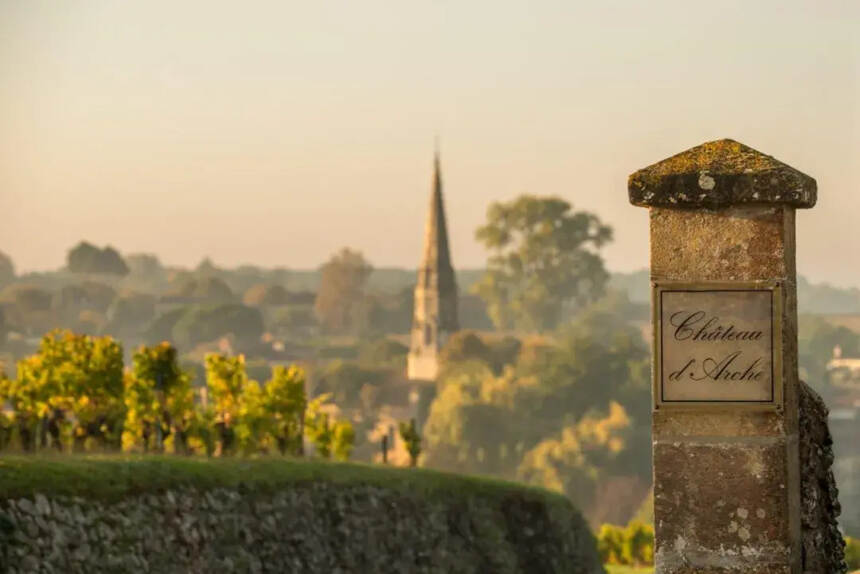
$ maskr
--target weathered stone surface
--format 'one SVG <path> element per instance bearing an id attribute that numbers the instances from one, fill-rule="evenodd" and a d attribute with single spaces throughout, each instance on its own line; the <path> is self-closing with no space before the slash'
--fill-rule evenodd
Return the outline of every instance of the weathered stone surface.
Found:
<path id="1" fill-rule="evenodd" d="M 783 204 L 798 208 L 809 208 L 815 205 L 817 198 L 817 185 L 814 179 L 771 157 L 733 140 L 725 139 L 702 144 L 636 172 L 628 178 L 629 201 L 635 205 L 651 207 L 661 206 L 716 209 L 733 205 L 756 203 L 770 203 Z"/>
<path id="2" fill-rule="evenodd" d="M 201 490 L 187 488 L 127 497 L 110 503 L 74 498 L 40 496 L 36 499 L 0 500 L 0 573 L 29 574 L 36 572 L 197 574 L 210 573 L 437 573 L 545 573 L 603 574 L 593 537 L 583 519 L 570 505 L 550 503 L 524 492 L 512 492 L 496 499 L 473 496 L 447 499 L 376 486 L 317 482 L 294 484 L 277 491 L 248 488 Z"/>
<path id="3" fill-rule="evenodd" d="M 802 540 L 803 546 L 803 572 L 810 574 L 824 572 L 838 574 L 848 571 L 844 560 L 844 541 L 837 524 L 837 518 L 841 512 L 836 485 L 832 469 L 833 461 L 832 439 L 827 425 L 828 410 L 820 396 L 806 384 L 801 382 L 799 396 L 799 451 L 800 455 Z"/>
<path id="4" fill-rule="evenodd" d="M 749 281 L 794 278 L 793 257 L 794 210 L 777 206 L 740 206 L 718 211 L 692 211 L 664 208 L 650 209 L 651 227 L 651 272 L 652 278 L 689 281 Z M 786 256 L 786 248 L 792 253 L 791 262 Z"/>
<path id="5" fill-rule="evenodd" d="M 735 441 L 655 443 L 654 464 L 659 470 L 655 478 L 655 516 L 659 517 L 659 533 L 655 550 L 660 574 L 674 574 L 689 566 L 707 566 L 740 572 L 752 565 L 766 563 L 782 567 L 789 565 L 791 549 L 789 544 L 790 518 L 784 495 L 788 488 L 785 473 L 788 448 L 784 438 L 757 439 L 749 438 Z"/>
<path id="6" fill-rule="evenodd" d="M 777 437 L 785 435 L 785 419 L 775 411 L 749 411 L 740 416 L 736 413 L 727 410 L 705 413 L 694 411 L 664 411 L 653 412 L 653 421 L 654 437 L 670 442 L 690 437 Z"/>

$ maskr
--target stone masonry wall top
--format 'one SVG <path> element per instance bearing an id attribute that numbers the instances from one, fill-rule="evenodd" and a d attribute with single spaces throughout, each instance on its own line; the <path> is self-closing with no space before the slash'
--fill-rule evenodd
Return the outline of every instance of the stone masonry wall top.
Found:
<path id="1" fill-rule="evenodd" d="M 769 156 L 731 139 L 723 139 L 700 145 L 633 173 L 628 180 L 629 199 L 632 204 L 645 207 L 659 206 L 714 209 L 740 204 L 786 204 L 798 208 L 812 208 L 817 201 L 817 185 L 815 179 Z"/>

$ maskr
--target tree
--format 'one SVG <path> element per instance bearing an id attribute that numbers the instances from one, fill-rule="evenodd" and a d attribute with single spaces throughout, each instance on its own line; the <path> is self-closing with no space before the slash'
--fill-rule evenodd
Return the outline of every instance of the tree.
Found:
<path id="1" fill-rule="evenodd" d="M 244 304 L 251 306 L 276 306 L 285 305 L 290 302 L 290 294 L 282 285 L 261 283 L 254 285 L 244 292 L 243 299 Z"/>
<path id="2" fill-rule="evenodd" d="M 498 329 L 516 328 L 527 331 L 545 331 L 557 325 L 566 306 L 584 304 L 600 296 L 608 279 L 602 259 L 596 251 L 612 238 L 612 231 L 594 215 L 586 212 L 573 212 L 571 204 L 561 198 L 524 195 L 510 202 L 492 204 L 488 210 L 487 223 L 476 231 L 476 237 L 493 254 L 488 261 L 487 270 L 475 287 L 476 292 L 486 301 L 489 315 Z"/>
<path id="3" fill-rule="evenodd" d="M 156 255 L 144 253 L 129 254 L 126 258 L 126 262 L 132 274 L 144 276 L 161 275 L 165 272 L 164 268 Z"/>
<path id="4" fill-rule="evenodd" d="M 628 524 L 626 531 L 626 554 L 631 565 L 640 566 L 653 564 L 654 556 L 654 530 L 652 526 L 637 521 L 633 521 Z"/>
<path id="5" fill-rule="evenodd" d="M 193 397 L 189 375 L 180 368 L 176 349 L 166 342 L 151 347 L 142 346 L 135 352 L 132 359 L 133 365 L 131 373 L 126 377 L 124 398 L 127 411 L 126 421 L 123 437 L 123 445 L 127 448 L 139 448 L 146 452 L 150 450 L 163 451 L 165 443 L 170 438 L 175 453 L 188 453 L 188 435 L 193 422 Z"/>
<path id="6" fill-rule="evenodd" d="M 42 418 L 42 427 L 52 438 L 55 445 L 59 447 L 64 426 L 69 426 L 76 450 L 82 450 L 90 438 L 103 448 L 118 446 L 125 412 L 123 401 L 123 355 L 121 345 L 110 337 L 94 337 L 63 331 L 55 331 L 43 337 L 38 353 L 18 362 L 18 377 L 13 390 L 13 402 L 24 414 L 25 424 L 30 424 L 33 413 Z"/>
<path id="7" fill-rule="evenodd" d="M 6 254 L 0 251 L 0 287 L 4 286 L 9 283 L 13 282 L 15 278 L 15 268 L 12 259 Z"/>
<path id="8" fill-rule="evenodd" d="M 467 361 L 480 361 L 488 365 L 492 365 L 492 358 L 490 349 L 481 337 L 476 332 L 465 330 L 452 334 L 441 351 L 440 356 L 440 362 L 443 364 L 461 363 Z"/>
<path id="9" fill-rule="evenodd" d="M 309 401 L 306 408 L 304 426 L 306 435 L 314 446 L 315 454 L 319 457 L 327 459 L 331 457 L 331 453 L 333 437 L 332 429 L 329 420 L 329 414 L 324 412 L 323 409 L 331 397 L 331 394 L 322 394 Z"/>
<path id="10" fill-rule="evenodd" d="M 38 420 L 41 415 L 47 411 L 44 393 L 38 381 L 31 378 L 23 378 L 9 379 L 4 372 L 0 378 L 0 401 L 10 405 L 14 414 L 14 425 L 17 429 L 21 449 L 26 452 L 33 452 L 36 448 L 36 435 Z M 61 446 L 57 442 L 57 447 Z"/>
<path id="11" fill-rule="evenodd" d="M 372 266 L 365 260 L 361 253 L 344 247 L 321 267 L 321 281 L 315 304 L 315 310 L 323 327 L 332 332 L 343 332 L 353 330 L 361 326 L 360 315 L 363 307 L 366 282 L 372 270 Z"/>
<path id="12" fill-rule="evenodd" d="M 75 325 L 80 322 L 82 313 L 89 311 L 88 315 L 97 315 L 101 317 L 110 307 L 116 296 L 114 289 L 102 283 L 89 281 L 78 284 L 64 285 L 53 297 L 52 307 L 59 313 L 67 325 Z"/>
<path id="13" fill-rule="evenodd" d="M 350 458 L 355 442 L 355 431 L 350 421 L 340 420 L 335 423 L 332 432 L 332 449 L 335 460 L 345 461 Z"/>
<path id="14" fill-rule="evenodd" d="M 264 395 L 260 384 L 255 380 L 247 380 L 242 389 L 238 409 L 238 415 L 235 426 L 235 434 L 239 449 L 245 454 L 253 454 L 267 451 L 271 434 L 271 419 L 267 415 Z"/>
<path id="15" fill-rule="evenodd" d="M 101 249 L 87 242 L 81 242 L 67 253 L 67 265 L 69 270 L 74 273 L 95 273 L 121 275 L 129 274 L 129 269 L 125 262 L 120 255 L 114 248 L 107 246 Z"/>
<path id="16" fill-rule="evenodd" d="M 449 366 L 439 383 L 439 391 L 430 408 L 430 412 L 424 427 L 426 446 L 425 465 L 455 472 L 489 474 L 514 479 L 523 444 L 531 445 L 547 433 L 546 427 L 557 428 L 557 422 L 545 420 L 535 414 L 528 395 L 533 387 L 533 380 L 516 378 L 512 371 L 497 378 L 486 363 L 471 360 L 456 366 Z"/>
<path id="17" fill-rule="evenodd" d="M 226 454 L 232 451 L 235 439 L 235 433 L 234 426 L 239 416 L 244 389 L 248 382 L 248 378 L 245 370 L 245 361 L 244 356 L 229 357 L 217 354 L 208 354 L 205 359 L 207 387 L 209 395 L 213 404 L 216 432 L 219 438 L 220 454 Z"/>
<path id="18" fill-rule="evenodd" d="M 818 317 L 809 317 L 802 321 L 798 339 L 798 351 L 801 374 L 807 381 L 827 398 L 833 393 L 830 384 L 832 376 L 837 373 L 828 371 L 828 363 L 838 354 L 843 357 L 857 357 L 860 353 L 860 334 L 853 331 L 843 326 L 836 326 Z"/>
<path id="19" fill-rule="evenodd" d="M 12 304 L 22 313 L 27 314 L 42 311 L 47 311 L 51 308 L 53 296 L 50 292 L 34 285 L 22 284 L 14 284 L 7 287 L 0 292 L 0 301 L 4 301 Z"/>
<path id="20" fill-rule="evenodd" d="M 146 287 L 145 291 L 155 291 L 160 292 L 166 285 L 168 276 L 167 272 L 156 255 L 144 253 L 127 254 L 125 261 L 130 271 L 129 278 L 138 290 Z"/>
<path id="21" fill-rule="evenodd" d="M 209 276 L 202 277 L 188 280 L 182 283 L 177 294 L 183 297 L 193 298 L 209 302 L 228 302 L 234 299 L 234 295 L 232 291 L 225 281 L 217 277 Z"/>
<path id="22" fill-rule="evenodd" d="M 418 432 L 415 419 L 414 418 L 408 423 L 401 422 L 399 426 L 399 432 L 410 458 L 410 466 L 415 467 L 422 450 L 421 446 L 422 440 L 420 433 Z"/>
<path id="23" fill-rule="evenodd" d="M 602 524 L 597 536 L 598 550 L 602 563 L 607 564 L 616 565 L 625 563 L 625 532 L 623 528 L 610 524 Z"/>
<path id="24" fill-rule="evenodd" d="M 108 323 L 106 327 L 107 332 L 119 337 L 128 337 L 135 336 L 143 331 L 146 326 L 155 318 L 155 308 L 156 302 L 154 297 L 150 295 L 133 293 L 127 293 L 115 299 L 107 312 Z"/>
<path id="25" fill-rule="evenodd" d="M 612 465 L 627 451 L 627 440 L 630 435 L 631 420 L 622 406 L 612 401 L 607 414 L 595 410 L 575 423 L 565 426 L 558 435 L 544 439 L 526 454 L 518 470 L 519 480 L 563 493 L 572 498 L 579 507 L 587 511 L 591 509 L 594 490 L 600 481 L 610 474 Z"/>
<path id="26" fill-rule="evenodd" d="M 272 369 L 272 377 L 265 386 L 263 403 L 265 411 L 272 422 L 272 431 L 279 451 L 283 454 L 288 453 L 298 455 L 302 453 L 304 418 L 307 402 L 305 387 L 306 376 L 303 370 L 294 366 L 287 367 L 277 366 Z"/>
<path id="27" fill-rule="evenodd" d="M 229 303 L 220 305 L 194 307 L 177 320 L 172 330 L 174 342 L 181 347 L 192 347 L 200 343 L 212 341 L 232 333 L 239 339 L 246 342 L 254 342 L 258 341 L 263 332 L 263 319 L 259 310 L 239 304 Z"/>
<path id="28" fill-rule="evenodd" d="M 316 384 L 318 391 L 330 393 L 335 403 L 342 407 L 351 407 L 359 405 L 361 401 L 361 389 L 365 384 L 380 385 L 390 377 L 390 371 L 378 368 L 364 367 L 352 361 L 335 360 L 329 364 L 318 378 Z"/>

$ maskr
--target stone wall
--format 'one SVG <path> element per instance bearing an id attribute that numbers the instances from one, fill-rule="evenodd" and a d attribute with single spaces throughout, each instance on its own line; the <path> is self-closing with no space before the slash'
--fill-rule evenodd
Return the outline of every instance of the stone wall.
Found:
<path id="1" fill-rule="evenodd" d="M 803 563 L 803 571 L 810 574 L 825 573 L 838 574 L 847 570 L 843 557 L 844 540 L 838 529 L 837 520 L 841 510 L 838 500 L 838 493 L 832 468 L 834 460 L 831 437 L 827 424 L 828 410 L 820 396 L 806 384 L 801 381 L 799 396 L 799 443 L 801 474 L 801 508 Z"/>
<path id="2" fill-rule="evenodd" d="M 250 487 L 199 489 L 186 487 L 155 493 L 130 494 L 117 500 L 103 501 L 83 497 L 34 495 L 0 502 L 0 571 L 10 573 L 60 572 L 65 573 L 263 573 L 369 573 L 476 572 L 511 573 L 524 572 L 602 574 L 593 537 L 578 512 L 572 506 L 527 489 L 512 489 L 502 495 L 434 496 L 376 485 L 328 482 L 306 482 L 273 489 Z"/>

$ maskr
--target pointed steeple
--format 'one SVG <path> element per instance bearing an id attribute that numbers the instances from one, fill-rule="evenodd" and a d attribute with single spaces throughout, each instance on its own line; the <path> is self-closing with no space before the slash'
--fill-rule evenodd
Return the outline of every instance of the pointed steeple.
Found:
<path id="1" fill-rule="evenodd" d="M 408 371 L 409 379 L 434 380 L 438 369 L 438 353 L 450 334 L 458 329 L 456 280 L 451 260 L 443 196 L 443 188 L 439 152 L 437 143 L 434 158 L 434 170 L 429 209 L 425 226 L 423 253 L 415 290 L 415 307 L 413 320 L 412 341 L 409 358 Z"/>
<path id="2" fill-rule="evenodd" d="M 425 230 L 422 265 L 423 269 L 433 271 L 424 275 L 424 280 L 442 279 L 441 275 L 446 274 L 446 270 L 450 270 L 453 277 L 447 230 L 447 224 L 444 206 L 440 160 L 437 143 L 437 147 L 434 157 L 434 167 L 432 188 Z"/>

